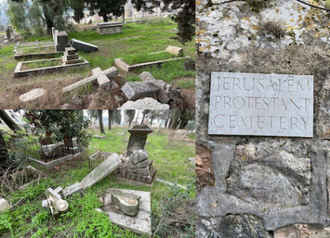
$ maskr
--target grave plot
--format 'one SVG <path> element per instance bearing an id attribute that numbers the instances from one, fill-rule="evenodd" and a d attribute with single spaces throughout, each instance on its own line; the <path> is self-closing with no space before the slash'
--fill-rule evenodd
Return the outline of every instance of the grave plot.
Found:
<path id="1" fill-rule="evenodd" d="M 16 67 L 14 74 L 15 77 L 22 77 L 28 75 L 32 75 L 44 73 L 50 73 L 58 71 L 62 71 L 69 68 L 76 68 L 88 66 L 89 62 L 83 59 L 78 56 L 75 49 L 71 47 L 67 47 L 62 58 L 58 58 L 39 60 L 19 62 Z"/>
<path id="2" fill-rule="evenodd" d="M 42 59 L 49 58 L 53 58 L 61 55 L 61 53 L 55 51 L 54 46 L 53 44 L 47 45 L 49 44 L 40 44 L 41 42 L 40 43 L 36 43 L 36 45 L 32 45 L 31 47 L 21 47 L 17 48 L 14 57 L 16 60 L 24 58 L 24 59 L 33 58 L 44 58 Z"/>
<path id="3" fill-rule="evenodd" d="M 125 72 L 130 72 L 134 70 L 149 66 L 158 65 L 160 65 L 168 61 L 172 61 L 186 59 L 190 59 L 190 57 L 189 56 L 183 57 L 176 57 L 182 55 L 183 55 L 183 49 L 178 47 L 170 46 L 168 46 L 166 50 L 161 52 L 157 52 L 148 54 L 139 54 L 126 56 L 125 58 L 116 58 L 115 61 L 115 65 Z"/>

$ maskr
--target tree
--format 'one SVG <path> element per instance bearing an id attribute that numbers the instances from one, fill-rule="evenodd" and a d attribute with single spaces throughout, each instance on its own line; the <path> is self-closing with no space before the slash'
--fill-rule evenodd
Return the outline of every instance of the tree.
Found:
<path id="1" fill-rule="evenodd" d="M 89 2 L 89 6 L 90 12 L 92 15 L 96 13 L 103 17 L 103 21 L 106 22 L 108 22 L 108 14 L 112 14 L 114 16 L 118 17 L 122 15 L 124 11 L 124 6 L 126 2 L 126 0 L 93 0 L 95 1 L 90 0 Z"/>
<path id="2" fill-rule="evenodd" d="M 88 128 L 89 123 L 88 119 L 84 118 L 80 111 L 72 110 L 29 110 L 24 114 L 30 124 L 34 125 L 36 133 L 41 137 L 46 136 L 47 141 L 56 142 L 64 141 L 68 145 L 70 145 L 73 137 L 77 137 L 77 143 L 82 146 L 87 146 L 91 138 L 91 136 L 84 129 Z"/>
<path id="3" fill-rule="evenodd" d="M 195 111 L 193 110 L 172 110 L 171 113 L 170 122 L 168 127 L 171 129 L 176 129 L 178 128 L 183 130 L 189 121 L 194 119 L 195 115 Z"/>
<path id="4" fill-rule="evenodd" d="M 112 110 L 108 110 L 108 130 L 111 130 L 112 124 L 111 118 L 112 118 L 113 111 Z"/>
<path id="5" fill-rule="evenodd" d="M 177 11 L 177 13 L 171 17 L 178 25 L 178 31 L 176 34 L 177 36 L 173 38 L 177 40 L 183 44 L 189 41 L 192 41 L 195 34 L 195 0 L 165 0 L 161 1 L 155 0 L 132 0 L 132 3 L 135 3 L 135 7 L 138 11 L 143 10 L 148 11 L 152 11 L 152 7 L 160 7 L 162 1 L 164 5 L 163 4 L 162 10 L 173 11 Z"/>
<path id="6" fill-rule="evenodd" d="M 127 119 L 129 126 L 130 127 L 135 115 L 135 110 L 125 110 L 125 114 L 127 117 Z"/>
<path id="7" fill-rule="evenodd" d="M 104 111 L 100 110 L 97 110 L 99 122 L 100 130 L 102 134 L 106 134 L 105 133 L 103 122 L 103 118 L 102 113 Z"/>

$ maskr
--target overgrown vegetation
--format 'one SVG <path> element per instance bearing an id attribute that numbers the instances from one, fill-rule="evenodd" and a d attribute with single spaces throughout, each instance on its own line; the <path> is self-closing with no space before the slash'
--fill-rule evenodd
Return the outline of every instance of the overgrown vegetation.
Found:
<path id="1" fill-rule="evenodd" d="M 83 192 L 74 194 L 66 199 L 69 204 L 69 211 L 56 219 L 52 217 L 48 208 L 41 208 L 41 202 L 45 197 L 45 190 L 50 187 L 55 188 L 59 186 L 65 187 L 79 181 L 91 171 L 88 156 L 100 149 L 104 151 L 121 153 L 126 151 L 127 141 L 129 137 L 128 127 L 115 126 L 111 131 L 107 131 L 104 139 L 93 138 L 87 152 L 74 160 L 65 163 L 50 171 L 45 171 L 49 177 L 41 179 L 39 184 L 29 186 L 26 190 L 9 192 L 0 191 L 0 195 L 14 204 L 13 208 L 0 214 L 0 234 L 4 237 L 122 237 L 141 237 L 128 231 L 111 224 L 106 214 L 97 212 L 93 209 L 103 206 L 98 200 L 99 196 L 103 195 L 107 188 L 118 188 L 147 191 L 151 191 L 152 227 L 154 237 L 194 237 L 194 213 L 193 209 L 195 197 L 194 173 L 194 164 L 187 161 L 187 157 L 194 157 L 195 149 L 193 143 L 173 142 L 168 136 L 170 130 L 160 129 L 148 135 L 148 141 L 145 149 L 149 152 L 149 159 L 154 160 L 154 167 L 158 169 L 157 177 L 174 183 L 178 183 L 187 186 L 187 190 L 176 187 L 171 187 L 155 181 L 153 186 L 135 185 L 119 180 L 112 174 L 94 185 Z"/>
<path id="2" fill-rule="evenodd" d="M 124 56 L 123 60 L 130 65 L 134 64 L 143 63 L 161 60 L 171 59 L 175 57 L 176 56 L 172 54 L 167 52 L 159 52 L 161 53 L 147 54 L 143 54 L 141 53 L 129 55 Z"/>
<path id="3" fill-rule="evenodd" d="M 33 69 L 35 69 L 49 67 L 59 66 L 63 64 L 62 59 L 58 59 L 56 60 L 47 60 L 32 62 L 22 64 L 22 70 Z"/>

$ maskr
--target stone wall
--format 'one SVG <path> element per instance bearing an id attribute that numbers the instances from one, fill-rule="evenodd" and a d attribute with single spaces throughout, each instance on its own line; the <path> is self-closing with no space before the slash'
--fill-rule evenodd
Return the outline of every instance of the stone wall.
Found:
<path id="1" fill-rule="evenodd" d="M 205 182 L 205 173 L 196 173 L 199 191 L 196 197 L 196 210 L 197 216 L 195 237 L 330 237 L 328 229 L 330 225 L 329 209 L 330 169 L 330 78 L 328 66 L 330 62 L 328 18 L 322 10 L 315 10 L 293 1 L 278 1 L 262 7 L 260 11 L 251 10 L 247 3 L 242 2 L 206 7 L 208 0 L 197 1 L 197 46 L 198 50 L 196 90 L 196 117 L 198 150 L 196 154 L 204 154 L 198 165 L 198 171 L 203 171 L 203 166 L 213 173 L 214 182 Z M 302 75 L 314 75 L 314 111 L 313 138 L 251 136 L 208 135 L 208 124 L 211 72 L 230 72 Z M 283 34 L 271 29 L 262 28 L 270 21 L 276 21 L 283 29 Z"/>

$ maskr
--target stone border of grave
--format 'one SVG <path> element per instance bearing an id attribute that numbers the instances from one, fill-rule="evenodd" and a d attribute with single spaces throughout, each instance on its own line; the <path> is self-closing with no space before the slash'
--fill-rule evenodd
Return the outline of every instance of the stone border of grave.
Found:
<path id="1" fill-rule="evenodd" d="M 35 164 L 39 166 L 48 170 L 53 168 L 53 167 L 61 164 L 67 161 L 77 157 L 78 156 L 82 154 L 79 152 L 73 155 L 68 155 L 52 161 L 48 162 L 44 162 L 36 159 L 30 158 L 27 159 L 33 162 L 35 162 Z"/>
<path id="2" fill-rule="evenodd" d="M 104 160 L 112 154 L 114 152 L 110 152 L 100 151 L 101 150 L 97 151 L 90 156 L 89 157 L 89 167 L 94 167 L 94 165 L 95 161 L 103 159 Z"/>
<path id="3" fill-rule="evenodd" d="M 81 67 L 90 65 L 89 64 L 89 62 L 87 60 L 83 59 L 82 58 L 83 62 L 74 64 L 67 64 L 62 63 L 62 65 L 57 66 L 47 67 L 35 69 L 22 70 L 22 68 L 23 64 L 27 63 L 36 62 L 48 61 L 55 60 L 62 60 L 62 58 L 52 58 L 54 59 L 41 60 L 29 61 L 19 62 L 16 67 L 14 73 L 14 77 L 21 77 L 29 75 L 33 75 L 41 73 L 46 73 L 60 71 L 69 68 Z"/>
<path id="4" fill-rule="evenodd" d="M 159 65 L 163 64 L 164 62 L 175 61 L 184 59 L 188 59 L 192 58 L 189 56 L 185 56 L 187 57 L 180 57 L 171 59 L 155 61 L 143 63 L 136 64 L 130 65 L 128 64 L 120 58 L 116 58 L 115 61 L 115 65 L 121 69 L 122 70 L 126 72 L 130 72 L 136 69 L 146 67 L 148 66 Z"/>
<path id="5" fill-rule="evenodd" d="M 55 57 L 60 54 L 62 53 L 58 52 L 53 52 L 37 53 L 32 53 L 24 54 L 21 50 L 17 50 L 16 54 L 14 55 L 14 59 L 16 60 L 24 58 L 42 57 L 49 56 Z"/>

